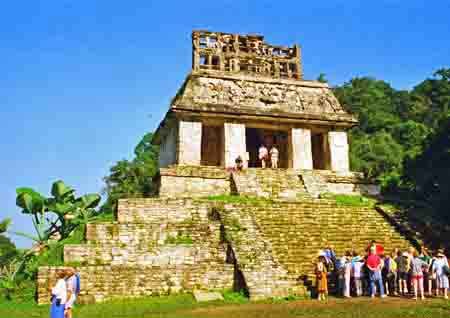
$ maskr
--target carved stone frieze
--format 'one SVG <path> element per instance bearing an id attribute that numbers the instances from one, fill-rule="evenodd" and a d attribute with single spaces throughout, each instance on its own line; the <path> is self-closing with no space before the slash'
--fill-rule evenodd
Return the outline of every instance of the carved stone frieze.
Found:
<path id="1" fill-rule="evenodd" d="M 337 100 L 328 88 L 316 87 L 307 87 L 296 85 L 291 85 L 261 82 L 256 82 L 205 77 L 197 77 L 192 84 L 192 101 L 197 104 L 217 104 L 238 107 L 245 107 L 256 108 L 271 111 L 279 111 L 295 113 L 345 113 Z"/>

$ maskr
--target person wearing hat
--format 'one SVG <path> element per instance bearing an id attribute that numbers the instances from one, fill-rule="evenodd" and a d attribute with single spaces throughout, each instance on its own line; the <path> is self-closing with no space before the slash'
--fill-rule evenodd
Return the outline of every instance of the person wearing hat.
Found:
<path id="1" fill-rule="evenodd" d="M 448 262 L 443 250 L 439 249 L 436 254 L 437 258 L 434 262 L 433 265 L 432 272 L 435 273 L 436 277 L 437 286 L 436 291 L 436 296 L 439 296 L 440 289 L 443 293 L 445 299 L 448 299 L 449 279 L 444 270 L 444 269 L 447 265 L 448 268 Z"/>

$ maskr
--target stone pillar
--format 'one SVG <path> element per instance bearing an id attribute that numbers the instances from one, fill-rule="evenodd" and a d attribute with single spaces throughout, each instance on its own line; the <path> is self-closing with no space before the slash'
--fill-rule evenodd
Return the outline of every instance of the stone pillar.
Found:
<path id="1" fill-rule="evenodd" d="M 238 156 L 241 156 L 244 161 L 246 153 L 246 141 L 245 124 L 224 123 L 224 151 L 225 149 L 224 163 L 225 167 L 235 167 L 235 161 Z"/>
<path id="2" fill-rule="evenodd" d="M 330 166 L 331 170 L 336 171 L 345 172 L 349 171 L 349 147 L 348 142 L 347 133 L 342 131 L 330 131 L 328 134 L 328 142 L 330 149 Z"/>
<path id="3" fill-rule="evenodd" d="M 291 129 L 291 144 L 292 166 L 293 169 L 313 169 L 312 151 L 311 138 L 311 131 L 308 129 L 296 128 Z"/>
<path id="4" fill-rule="evenodd" d="M 179 122 L 178 137 L 178 148 L 177 155 L 178 153 L 177 162 L 180 165 L 201 165 L 201 148 L 202 126 L 202 122 L 192 122 L 180 120 Z"/>

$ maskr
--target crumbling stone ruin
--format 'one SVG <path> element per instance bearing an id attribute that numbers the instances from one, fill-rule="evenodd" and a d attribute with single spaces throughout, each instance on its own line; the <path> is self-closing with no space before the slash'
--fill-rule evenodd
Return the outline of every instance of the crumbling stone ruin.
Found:
<path id="1" fill-rule="evenodd" d="M 379 187 L 359 173 L 350 171 L 349 162 L 347 130 L 358 123 L 356 118 L 343 109 L 327 84 L 303 79 L 300 48 L 268 45 L 260 35 L 243 35 L 195 30 L 192 34 L 192 70 L 172 101 L 168 112 L 156 131 L 153 143 L 160 146 L 160 173 L 154 181 L 160 186 L 157 198 L 119 200 L 116 222 L 87 224 L 86 244 L 64 246 L 64 260 L 67 265 L 76 266 L 81 275 L 84 295 L 100 301 L 114 297 L 133 297 L 201 290 L 246 289 L 251 299 L 297 294 L 309 295 L 318 250 L 332 244 L 339 254 L 350 248 L 363 251 L 370 239 L 378 239 L 388 250 L 394 247 L 405 248 L 412 243 L 396 228 L 394 222 L 371 207 L 343 206 L 332 200 L 320 198 L 323 193 L 379 195 Z M 38 276 L 38 296 L 40 304 L 49 301 L 48 287 L 61 267 L 41 267 Z M 257 150 L 261 144 L 279 149 L 279 169 L 261 169 Z M 231 203 L 210 200 L 214 195 L 231 195 L 259 198 Z M 237 157 L 244 159 L 244 170 L 235 170 Z"/>

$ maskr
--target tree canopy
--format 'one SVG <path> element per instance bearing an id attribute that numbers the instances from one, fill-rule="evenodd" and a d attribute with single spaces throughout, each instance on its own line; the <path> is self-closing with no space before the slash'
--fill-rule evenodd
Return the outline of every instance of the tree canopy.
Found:
<path id="1" fill-rule="evenodd" d="M 106 185 L 104 191 L 108 196 L 107 200 L 101 209 L 112 211 L 116 208 L 118 199 L 149 196 L 153 194 L 156 190 L 154 185 L 151 179 L 158 173 L 158 160 L 159 148 L 151 144 L 153 133 L 146 133 L 134 150 L 134 158 L 130 160 L 120 160 L 115 165 L 110 168 L 110 173 L 104 179 Z"/>

